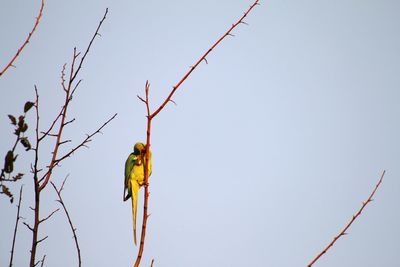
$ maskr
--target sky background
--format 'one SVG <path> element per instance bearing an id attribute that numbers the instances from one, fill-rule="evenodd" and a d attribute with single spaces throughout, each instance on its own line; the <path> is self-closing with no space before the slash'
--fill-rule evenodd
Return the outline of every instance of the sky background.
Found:
<path id="1" fill-rule="evenodd" d="M 371 1 L 288 1 L 262 1 L 245 20 L 250 26 L 242 25 L 207 57 L 208 65 L 202 63 L 172 98 L 178 105 L 170 103 L 152 123 L 153 173 L 151 177 L 148 230 L 142 266 L 149 266 L 153 257 L 155 266 L 195 267 L 200 266 L 306 266 L 339 232 L 366 199 L 378 181 L 383 170 L 388 170 L 384 181 L 375 198 L 348 232 L 315 266 L 334 267 L 354 267 L 399 266 L 400 211 L 400 126 L 400 49 L 400 2 L 392 0 Z M 145 81 L 149 79 L 151 105 L 153 109 L 159 105 L 174 85 L 209 47 L 222 34 L 243 14 L 253 1 L 179 1 L 71 1 L 46 1 L 42 19 L 29 44 L 15 63 L 0 79 L 0 151 L 4 156 L 15 140 L 6 114 L 20 115 L 25 100 L 34 100 L 34 84 L 39 90 L 42 129 L 47 128 L 63 103 L 64 97 L 60 84 L 60 72 L 64 63 L 70 63 L 74 46 L 80 51 L 85 49 L 107 7 L 109 14 L 89 54 L 79 77 L 83 80 L 71 104 L 68 119 L 77 118 L 65 131 L 65 138 L 74 140 L 60 152 L 78 143 L 115 113 L 119 114 L 89 146 L 76 153 L 54 172 L 53 180 L 58 186 L 69 173 L 63 196 L 77 230 L 84 266 L 131 266 L 138 250 L 133 244 L 131 205 L 122 201 L 124 163 L 135 142 L 145 139 L 146 122 L 144 105 L 135 96 L 144 94 Z M 31 29 L 40 8 L 40 1 L 13 0 L 0 3 L 0 68 L 10 60 Z M 37 259 L 46 254 L 45 266 L 77 266 L 76 252 L 70 229 L 63 212 L 58 212 L 52 219 L 40 226 L 40 237 L 49 236 L 39 247 Z M 25 184 L 21 214 L 26 222 L 32 223 L 33 184 L 29 169 L 34 152 L 24 153 L 20 147 L 16 170 L 27 173 L 21 182 L 10 187 L 17 196 L 20 184 Z M 1 195 L 0 266 L 7 266 L 17 208 Z M 28 266 L 31 234 L 21 223 L 17 239 L 14 266 Z M 42 217 L 59 207 L 54 190 L 49 186 L 42 193 Z M 49 163 L 53 140 L 49 140 L 42 151 L 40 163 L 43 168 Z M 33 138 L 34 112 L 28 115 L 29 126 L 28 135 Z M 140 229 L 142 212 L 140 207 L 137 221 Z M 143 204 L 143 190 L 138 204 Z"/>

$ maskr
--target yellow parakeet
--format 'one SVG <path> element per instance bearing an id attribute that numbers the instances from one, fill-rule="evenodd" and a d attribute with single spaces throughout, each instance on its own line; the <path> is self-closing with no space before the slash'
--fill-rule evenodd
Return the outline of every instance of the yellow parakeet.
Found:
<path id="1" fill-rule="evenodd" d="M 137 244 L 136 233 L 136 218 L 137 210 L 138 192 L 140 188 L 144 183 L 144 175 L 146 156 L 146 145 L 139 142 L 134 145 L 134 150 L 128 157 L 125 164 L 125 172 L 124 195 L 123 200 L 125 201 L 131 198 L 132 202 L 133 224 L 133 229 L 134 241 L 135 245 Z M 151 151 L 149 151 L 148 176 L 150 176 L 152 172 L 152 168 Z"/>

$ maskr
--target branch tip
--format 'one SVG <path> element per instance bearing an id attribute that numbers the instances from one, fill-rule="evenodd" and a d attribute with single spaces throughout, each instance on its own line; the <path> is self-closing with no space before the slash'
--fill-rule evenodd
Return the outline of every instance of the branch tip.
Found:
<path id="1" fill-rule="evenodd" d="M 147 103 L 146 102 L 141 96 L 137 95 L 138 99 L 142 101 L 143 103 Z"/>
<path id="2" fill-rule="evenodd" d="M 177 105 L 177 104 L 174 100 L 171 99 L 168 101 L 172 102 L 176 107 Z"/>
<path id="3" fill-rule="evenodd" d="M 14 63 L 17 58 L 25 47 L 30 41 L 31 36 L 32 36 L 36 29 L 39 23 L 42 16 L 44 5 L 44 0 L 41 1 L 41 6 L 39 11 L 39 15 L 36 18 L 35 24 L 34 25 L 32 29 L 29 33 L 27 38 L 20 48 L 18 49 L 16 53 L 9 62 L 4 68 L 4 69 L 0 71 L 0 78 L 8 68 L 11 67 L 15 68 Z"/>
<path id="4" fill-rule="evenodd" d="M 320 253 L 312 260 L 308 266 L 309 267 L 311 267 L 315 262 L 319 260 L 319 258 L 329 250 L 336 242 L 341 236 L 347 235 L 347 231 L 355 220 L 357 219 L 364 209 L 372 199 L 375 194 L 377 190 L 380 186 L 383 180 L 385 174 L 384 170 L 381 176 L 381 177 L 373 190 L 366 201 L 364 201 L 361 207 L 358 211 L 358 212 L 354 214 L 350 220 L 337 236 L 336 236 L 330 244 L 324 248 L 324 250 Z"/>

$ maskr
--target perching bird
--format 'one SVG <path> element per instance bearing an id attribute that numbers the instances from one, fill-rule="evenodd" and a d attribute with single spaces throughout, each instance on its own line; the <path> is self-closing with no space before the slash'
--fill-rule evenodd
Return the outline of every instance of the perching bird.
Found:
<path id="1" fill-rule="evenodd" d="M 139 142 L 135 144 L 133 153 L 130 154 L 127 159 L 125 165 L 125 172 L 124 195 L 123 200 L 125 201 L 131 198 L 132 200 L 133 226 L 134 241 L 135 245 L 137 244 L 136 235 L 136 220 L 137 208 L 138 192 L 140 188 L 144 183 L 144 175 L 146 156 L 146 145 Z M 152 172 L 152 168 L 151 151 L 149 150 L 148 175 L 149 177 Z"/>

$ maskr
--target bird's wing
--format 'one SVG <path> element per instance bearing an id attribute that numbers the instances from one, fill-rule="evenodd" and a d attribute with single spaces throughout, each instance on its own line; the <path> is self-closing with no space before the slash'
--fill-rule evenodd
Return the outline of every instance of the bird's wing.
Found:
<path id="1" fill-rule="evenodd" d="M 126 201 L 131 196 L 131 192 L 129 192 L 128 187 L 128 185 L 133 167 L 137 161 L 137 156 L 132 153 L 128 156 L 128 157 L 125 163 L 125 178 L 124 183 L 123 200 Z M 126 196 L 126 192 L 128 190 L 127 194 Z"/>

